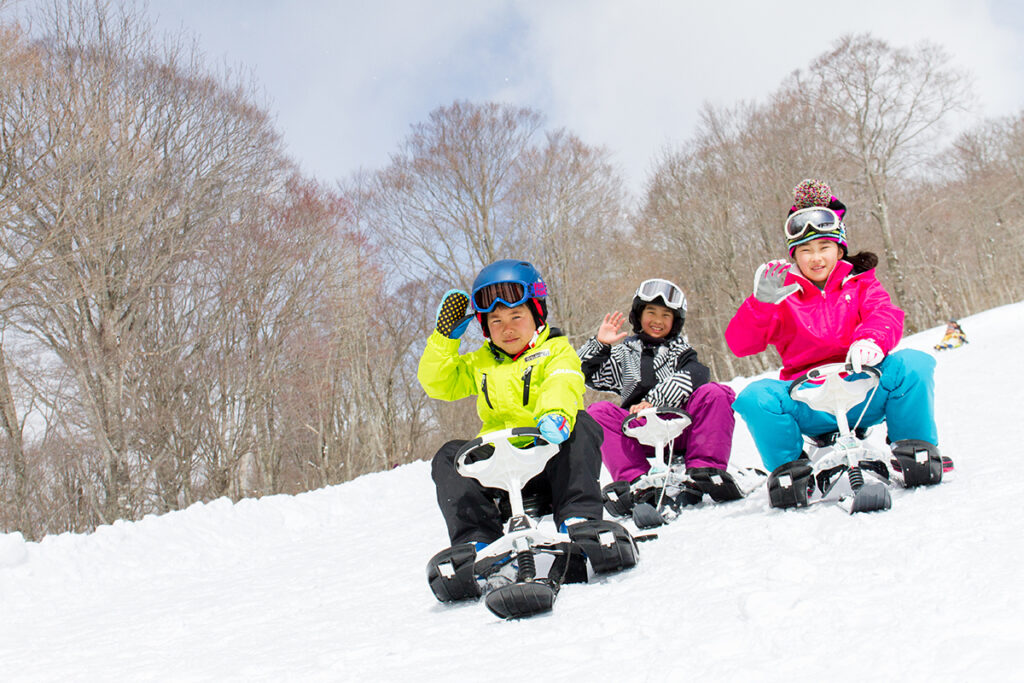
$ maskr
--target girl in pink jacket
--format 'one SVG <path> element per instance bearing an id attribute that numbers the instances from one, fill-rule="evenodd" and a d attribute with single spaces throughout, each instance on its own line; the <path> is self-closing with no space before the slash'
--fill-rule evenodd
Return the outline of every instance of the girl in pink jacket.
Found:
<path id="1" fill-rule="evenodd" d="M 746 422 L 765 465 L 771 472 L 768 485 L 772 507 L 806 505 L 814 484 L 809 461 L 803 454 L 803 435 L 817 436 L 838 430 L 834 416 L 815 410 L 789 396 L 789 381 L 812 368 L 829 363 L 847 362 L 858 373 L 865 366 L 877 366 L 882 374 L 877 392 L 849 412 L 849 422 L 865 427 L 886 421 L 890 443 L 908 486 L 926 485 L 941 482 L 942 466 L 934 417 L 934 358 L 916 350 L 893 351 L 902 336 L 904 316 L 874 275 L 878 257 L 868 251 L 848 256 L 844 206 L 821 181 L 805 180 L 795 188 L 795 200 L 784 226 L 788 249 L 798 268 L 783 259 L 761 265 L 755 274 L 754 293 L 743 302 L 724 334 L 731 350 L 740 357 L 764 351 L 770 343 L 775 346 L 784 363 L 779 378 L 754 381 L 739 394 L 732 407 Z M 779 476 L 792 478 L 794 486 L 778 487 Z"/>

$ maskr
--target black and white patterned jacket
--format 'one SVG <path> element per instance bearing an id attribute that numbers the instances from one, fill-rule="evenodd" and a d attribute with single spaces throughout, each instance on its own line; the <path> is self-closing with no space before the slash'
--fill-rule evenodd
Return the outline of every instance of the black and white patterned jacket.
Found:
<path id="1" fill-rule="evenodd" d="M 681 335 L 661 344 L 644 343 L 636 334 L 613 346 L 602 343 L 593 336 L 578 349 L 587 386 L 597 390 L 615 392 L 621 397 L 623 409 L 645 400 L 655 406 L 682 407 L 696 388 L 710 381 L 710 370 L 698 361 L 696 352 Z M 643 377 L 642 360 L 645 351 L 652 361 L 653 377 Z"/>

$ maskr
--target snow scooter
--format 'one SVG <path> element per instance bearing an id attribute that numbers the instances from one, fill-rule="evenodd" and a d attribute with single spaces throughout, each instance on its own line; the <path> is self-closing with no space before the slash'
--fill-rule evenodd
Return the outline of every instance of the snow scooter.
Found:
<path id="1" fill-rule="evenodd" d="M 692 468 L 687 472 L 682 456 L 674 454 L 671 446 L 675 440 L 692 422 L 692 418 L 685 410 L 669 407 L 651 407 L 625 417 L 621 426 L 621 433 L 655 449 L 649 471 L 633 482 L 617 481 L 606 485 L 602 491 L 605 508 L 614 517 L 631 516 L 638 529 L 655 528 L 675 518 L 682 506 L 698 504 L 707 493 L 716 503 L 740 499 L 747 493 L 730 473 L 713 468 Z M 750 468 L 738 473 L 750 488 L 751 477 L 758 485 L 766 473 Z"/>
<path id="2" fill-rule="evenodd" d="M 805 403 L 813 409 L 834 415 L 838 431 L 816 437 L 805 437 L 810 453 L 813 482 L 817 490 L 808 502 L 837 502 L 850 513 L 878 511 L 891 509 L 890 479 L 884 456 L 876 451 L 864 440 L 867 433 L 859 428 L 859 422 L 878 387 L 882 372 L 877 367 L 864 366 L 860 377 L 849 379 L 854 374 L 853 365 L 846 363 L 833 363 L 814 368 L 792 381 L 789 388 L 790 397 Z M 866 399 L 865 407 L 854 426 L 850 426 L 846 413 Z M 793 478 L 784 473 L 778 480 L 781 488 L 793 485 Z"/>
<path id="3" fill-rule="evenodd" d="M 473 543 L 460 544 L 437 553 L 427 564 L 428 581 L 435 596 L 441 602 L 477 599 L 486 592 L 485 604 L 492 613 L 503 619 L 523 618 L 551 610 L 559 588 L 564 583 L 583 583 L 589 580 L 588 564 L 596 575 L 634 567 L 638 560 L 636 543 L 627 530 L 615 521 L 587 520 L 569 526 L 566 533 L 548 533 L 538 528 L 537 521 L 528 514 L 524 505 L 523 489 L 527 482 L 543 470 L 548 460 L 558 452 L 559 446 L 547 443 L 538 429 L 525 427 L 502 430 L 480 436 L 461 447 L 455 457 L 457 471 L 463 476 L 474 478 L 486 487 L 507 491 L 510 513 L 504 535 L 478 552 Z M 539 570 L 537 559 L 550 560 L 546 575 Z M 515 578 L 506 575 L 513 567 Z M 543 509 L 533 511 L 538 519 Z"/>

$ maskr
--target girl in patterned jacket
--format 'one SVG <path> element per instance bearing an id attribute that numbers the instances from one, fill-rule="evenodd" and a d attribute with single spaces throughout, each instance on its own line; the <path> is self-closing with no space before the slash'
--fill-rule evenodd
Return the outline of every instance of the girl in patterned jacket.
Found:
<path id="1" fill-rule="evenodd" d="M 446 293 L 438 309 L 436 330 L 430 335 L 419 363 L 418 378 L 428 396 L 450 402 L 475 395 L 478 414 L 483 422 L 481 434 L 514 427 L 537 427 L 547 442 L 560 445 L 560 451 L 549 460 L 544 470 L 527 484 L 526 494 L 538 494 L 552 503 L 556 527 L 588 519 L 600 520 L 603 512 L 599 482 L 601 430 L 583 410 L 584 383 L 577 354 L 562 333 L 547 323 L 547 287 L 534 267 L 526 261 L 506 259 L 490 264 L 477 275 L 470 295 L 456 289 Z M 446 521 L 452 545 L 474 543 L 479 549 L 502 536 L 503 521 L 492 490 L 457 472 L 454 457 L 467 440 L 453 440 L 444 444 L 431 460 L 439 507 Z M 460 338 L 474 316 L 465 316 L 470 302 L 486 339 L 485 346 L 465 354 L 459 354 Z"/>
<path id="2" fill-rule="evenodd" d="M 602 459 L 613 480 L 633 482 L 650 470 L 649 457 L 655 450 L 622 434 L 621 426 L 625 417 L 650 407 L 684 408 L 693 421 L 673 443 L 674 452 L 684 454 L 688 477 L 696 485 L 676 500 L 681 504 L 698 502 L 713 477 L 732 478 L 724 472 L 728 464 L 735 420 L 731 405 L 735 395 L 729 387 L 710 381 L 709 369 L 697 361 L 697 354 L 681 333 L 685 319 L 686 301 L 681 289 L 669 280 L 653 279 L 641 283 L 634 296 L 629 316 L 634 335 L 621 330 L 625 317 L 618 311 L 606 315 L 596 334 L 578 349 L 587 385 L 597 390 L 618 393 L 621 405 L 599 400 L 586 409 L 603 429 Z M 718 486 L 713 495 L 723 499 L 740 497 L 736 486 L 729 486 L 724 498 Z"/>
<path id="3" fill-rule="evenodd" d="M 783 259 L 761 265 L 755 274 L 754 291 L 742 304 L 724 332 L 729 348 L 740 357 L 764 351 L 770 343 L 775 346 L 784 363 L 778 380 L 764 379 L 751 383 L 738 396 L 733 407 L 746 421 L 765 466 L 772 471 L 767 482 L 773 507 L 806 505 L 814 483 L 809 462 L 803 454 L 803 435 L 817 436 L 838 430 L 834 416 L 814 409 L 790 397 L 788 381 L 819 365 L 846 362 L 859 374 L 864 366 L 877 366 L 882 372 L 877 392 L 848 413 L 849 424 L 865 427 L 886 421 L 893 451 L 909 486 L 938 483 L 943 472 L 934 416 L 934 358 L 917 350 L 893 351 L 902 336 L 904 316 L 875 276 L 877 256 L 867 251 L 848 256 L 847 232 L 843 220 L 846 208 L 822 181 L 804 180 L 794 190 L 795 200 L 784 226 L 788 250 L 798 268 Z M 781 488 L 780 480 L 795 484 Z"/>

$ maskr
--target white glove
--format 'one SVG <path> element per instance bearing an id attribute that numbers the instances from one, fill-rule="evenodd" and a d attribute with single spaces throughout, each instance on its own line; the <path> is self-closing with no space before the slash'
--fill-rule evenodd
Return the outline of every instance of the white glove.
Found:
<path id="1" fill-rule="evenodd" d="M 854 342 L 850 347 L 847 355 L 846 362 L 852 366 L 854 372 L 858 373 L 862 371 L 864 366 L 873 366 L 880 362 L 885 355 L 879 346 L 872 339 L 862 339 Z"/>
<path id="2" fill-rule="evenodd" d="M 788 286 L 783 285 L 787 274 L 793 265 L 784 260 L 776 260 L 760 265 L 755 274 L 753 294 L 757 300 L 776 305 L 801 288 L 795 283 Z"/>

